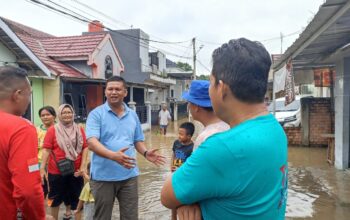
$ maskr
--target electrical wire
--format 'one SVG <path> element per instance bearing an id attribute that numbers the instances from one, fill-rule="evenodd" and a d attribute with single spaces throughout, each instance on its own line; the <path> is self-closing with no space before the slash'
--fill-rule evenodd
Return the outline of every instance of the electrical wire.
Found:
<path id="1" fill-rule="evenodd" d="M 69 16 L 77 20 L 81 21 L 85 23 L 90 23 L 93 21 L 75 12 L 75 15 L 68 13 L 60 9 L 58 9 L 52 6 L 41 2 L 37 0 L 29 0 L 31 3 L 40 5 L 45 6 L 45 7 L 58 12 L 67 16 Z M 163 43 L 159 41 L 155 41 L 148 39 L 134 36 L 124 33 L 114 30 L 108 27 L 106 27 L 104 28 L 108 30 L 111 32 L 117 33 L 125 37 L 135 40 L 137 40 L 137 44 L 138 42 L 138 40 L 143 40 L 148 42 L 152 42 Z M 191 59 L 191 57 L 185 57 L 162 49 L 152 46 L 149 45 L 150 48 L 153 48 L 160 51 L 163 51 L 169 55 L 180 58 L 189 59 Z M 140 44 L 144 43 L 140 41 Z M 167 42 L 170 43 L 175 43 L 173 42 Z M 51 1 L 49 0 L 48 0 L 49 2 Z"/>
<path id="2" fill-rule="evenodd" d="M 198 41 L 204 43 L 214 45 L 221 45 L 224 43 L 215 42 L 207 41 L 198 39 Z M 267 39 L 261 40 L 257 40 L 260 42 L 266 42 L 270 41 L 279 40 L 281 39 L 281 36 L 278 37 L 275 37 Z M 300 33 L 302 31 L 300 30 L 284 35 L 282 35 L 283 38 L 289 37 Z"/>
<path id="3" fill-rule="evenodd" d="M 122 21 L 115 19 L 112 17 L 104 13 L 97 10 L 98 9 L 93 8 L 90 6 L 78 0 L 70 0 L 84 7 L 109 19 L 114 22 L 119 23 L 128 28 L 132 27 L 131 26 Z M 166 42 L 172 43 L 175 44 L 188 43 L 186 42 L 191 41 L 191 39 L 189 40 L 176 42 L 172 42 L 166 41 L 163 39 L 150 34 L 150 36 L 152 36 L 161 40 L 165 43 Z M 175 45 L 181 47 L 186 48 L 185 46 L 179 45 Z M 158 42 L 153 42 L 156 43 L 160 43 Z"/>
<path id="4" fill-rule="evenodd" d="M 211 73 L 211 70 L 207 67 L 198 59 L 197 58 L 198 63 L 205 69 L 210 73 Z"/>
<path id="5" fill-rule="evenodd" d="M 78 17 L 77 15 L 79 15 L 78 13 L 74 12 L 76 15 L 75 15 L 71 14 L 56 8 L 50 5 L 44 3 L 38 0 L 28 0 L 36 4 L 39 4 L 51 9 L 72 17 L 79 20 L 88 23 L 90 23 L 94 20 L 84 18 L 84 16 Z M 164 41 L 158 41 L 145 38 L 137 37 L 131 35 L 125 34 L 123 34 L 131 38 L 133 38 L 143 40 L 150 42 L 165 44 L 178 44 L 183 43 L 191 41 L 189 40 L 176 42 Z M 108 27 L 104 27 L 108 30 L 110 31 L 114 31 Z M 47 0 L 50 2 L 52 1 Z M 54 4 L 57 5 L 57 3 Z"/>

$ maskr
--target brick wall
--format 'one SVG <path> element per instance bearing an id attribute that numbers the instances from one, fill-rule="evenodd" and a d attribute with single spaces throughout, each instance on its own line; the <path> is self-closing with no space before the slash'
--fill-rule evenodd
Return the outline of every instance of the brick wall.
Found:
<path id="1" fill-rule="evenodd" d="M 309 113 L 309 137 L 310 145 L 327 145 L 328 143 L 328 139 L 321 136 L 323 135 L 332 133 L 332 121 L 330 107 L 331 103 L 329 98 L 314 98 L 310 100 Z"/>
<path id="2" fill-rule="evenodd" d="M 286 134 L 288 138 L 288 144 L 291 145 L 301 145 L 301 128 L 299 127 L 285 127 L 284 129 Z"/>
<path id="3" fill-rule="evenodd" d="M 331 111 L 331 107 L 330 109 L 331 103 L 330 98 L 304 98 L 301 103 L 308 106 L 309 122 L 308 120 L 309 126 L 309 145 L 314 146 L 326 146 L 328 143 L 328 139 L 321 136 L 324 134 L 331 134 L 334 126 L 334 114 L 332 117 Z M 303 136 L 301 127 L 293 128 L 295 127 L 285 127 L 284 129 L 288 138 L 288 143 L 291 145 L 302 145 L 302 136 Z"/>

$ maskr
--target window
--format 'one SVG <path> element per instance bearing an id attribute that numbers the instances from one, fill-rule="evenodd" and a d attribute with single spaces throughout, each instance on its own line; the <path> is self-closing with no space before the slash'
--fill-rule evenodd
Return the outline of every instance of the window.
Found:
<path id="1" fill-rule="evenodd" d="M 74 107 L 72 95 L 71 93 L 65 93 L 64 96 L 64 103 L 69 104 L 74 108 L 72 109 L 76 109 Z"/>
<path id="2" fill-rule="evenodd" d="M 87 116 L 86 103 L 86 96 L 84 94 L 80 94 L 79 99 L 79 104 L 78 115 L 82 117 L 83 120 L 85 120 Z"/>
<path id="3" fill-rule="evenodd" d="M 113 64 L 112 59 L 108 54 L 105 59 L 105 79 L 108 79 L 113 76 Z"/>

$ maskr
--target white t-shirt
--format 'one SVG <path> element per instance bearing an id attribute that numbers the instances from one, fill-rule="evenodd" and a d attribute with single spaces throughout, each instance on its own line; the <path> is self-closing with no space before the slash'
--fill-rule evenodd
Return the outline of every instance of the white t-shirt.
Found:
<path id="1" fill-rule="evenodd" d="M 161 125 L 168 125 L 168 120 L 172 119 L 171 118 L 171 116 L 168 110 L 162 110 L 159 112 L 160 124 Z"/>
<path id="2" fill-rule="evenodd" d="M 206 126 L 203 131 L 199 134 L 194 143 L 194 145 L 193 150 L 197 149 L 199 145 L 203 142 L 209 137 L 215 134 L 216 133 L 222 132 L 227 130 L 230 129 L 229 125 L 226 123 L 222 121 Z"/>

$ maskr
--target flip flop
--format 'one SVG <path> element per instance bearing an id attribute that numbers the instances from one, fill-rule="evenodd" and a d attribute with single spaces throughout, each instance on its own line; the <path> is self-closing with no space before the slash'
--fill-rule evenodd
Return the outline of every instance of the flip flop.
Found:
<path id="1" fill-rule="evenodd" d="M 68 215 L 65 213 L 64 212 L 63 220 L 71 220 L 72 218 L 72 214 Z"/>

